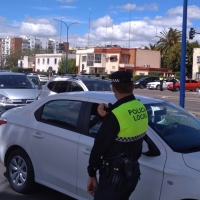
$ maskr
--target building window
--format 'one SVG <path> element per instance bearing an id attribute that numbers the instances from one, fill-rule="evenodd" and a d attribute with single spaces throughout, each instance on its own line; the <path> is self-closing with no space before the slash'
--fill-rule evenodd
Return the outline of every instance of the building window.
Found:
<path id="1" fill-rule="evenodd" d="M 197 56 L 197 63 L 200 63 L 200 56 Z"/>
<path id="2" fill-rule="evenodd" d="M 57 64 L 57 58 L 55 58 L 54 63 L 55 64 Z"/>
<path id="3" fill-rule="evenodd" d="M 86 62 L 87 56 L 82 56 L 82 62 Z"/>
<path id="4" fill-rule="evenodd" d="M 49 57 L 47 60 L 47 64 L 49 64 Z"/>
<path id="5" fill-rule="evenodd" d="M 43 57 L 43 64 L 45 64 L 45 59 Z"/>
<path id="6" fill-rule="evenodd" d="M 95 63 L 101 63 L 101 54 L 95 54 Z"/>
<path id="7" fill-rule="evenodd" d="M 94 64 L 94 54 L 87 54 L 87 66 L 93 66 Z"/>
<path id="8" fill-rule="evenodd" d="M 129 63 L 129 56 L 128 55 L 124 55 L 123 58 L 124 63 L 127 64 Z"/>
<path id="9" fill-rule="evenodd" d="M 118 61 L 117 56 L 110 56 L 110 62 L 117 62 Z"/>
<path id="10" fill-rule="evenodd" d="M 38 59 L 38 64 L 40 64 L 40 59 Z"/>

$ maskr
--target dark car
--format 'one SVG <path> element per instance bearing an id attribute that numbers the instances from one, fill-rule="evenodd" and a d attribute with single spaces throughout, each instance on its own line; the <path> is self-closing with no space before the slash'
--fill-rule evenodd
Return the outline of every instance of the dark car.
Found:
<path id="1" fill-rule="evenodd" d="M 160 78 L 156 77 L 144 77 L 140 79 L 134 83 L 134 87 L 137 88 L 138 88 L 142 89 L 146 87 L 149 82 L 153 82 L 158 80 Z"/>

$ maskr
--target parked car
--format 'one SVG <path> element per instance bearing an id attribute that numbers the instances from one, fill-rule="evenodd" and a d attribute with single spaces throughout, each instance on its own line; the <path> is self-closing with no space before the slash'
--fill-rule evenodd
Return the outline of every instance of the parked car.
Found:
<path id="1" fill-rule="evenodd" d="M 46 75 L 38 74 L 39 80 L 40 78 L 40 83 L 43 85 L 47 83 L 49 80 L 49 79 Z"/>
<path id="2" fill-rule="evenodd" d="M 74 75 L 76 76 L 63 76 L 65 77 L 60 76 L 51 78 L 50 79 L 45 85 L 38 99 L 43 98 L 47 96 L 59 93 L 67 92 L 84 91 L 111 91 L 111 84 L 110 80 L 93 77 L 82 76 L 78 76 Z"/>
<path id="3" fill-rule="evenodd" d="M 38 74 L 36 73 L 28 73 L 27 76 L 38 76 Z"/>
<path id="4" fill-rule="evenodd" d="M 33 76 L 35 75 L 31 76 L 28 76 L 28 79 L 32 81 L 38 90 L 42 90 L 42 86 L 40 82 L 40 80 L 38 76 Z"/>
<path id="5" fill-rule="evenodd" d="M 200 88 L 200 82 L 199 82 L 195 80 L 187 79 L 189 80 L 185 80 L 185 90 L 196 91 L 198 92 Z M 182 83 L 178 82 L 175 84 L 176 90 L 177 91 L 181 90 L 180 89 L 180 84 Z M 168 90 L 173 90 L 173 84 L 169 84 L 168 86 Z"/>
<path id="6" fill-rule="evenodd" d="M 8 173 L 7 177 L 12 188 L 17 192 L 23 193 L 33 188 L 34 181 L 68 195 L 76 199 L 88 200 L 93 199 L 86 191 L 88 159 L 93 145 L 95 136 L 102 123 L 98 123 L 91 127 L 89 126 L 90 122 L 96 115 L 96 110 L 99 103 L 113 103 L 117 100 L 112 92 L 84 92 L 72 92 L 48 96 L 47 98 L 36 101 L 24 107 L 11 109 L 4 113 L 0 119 L 0 160 L 6 167 Z M 200 195 L 200 163 L 199 159 L 200 155 L 200 120 L 182 108 L 164 100 L 145 97 L 136 95 L 136 99 L 138 99 L 145 104 L 148 112 L 149 124 L 147 134 L 143 143 L 142 155 L 139 160 L 141 172 L 141 178 L 133 194 L 131 195 L 130 200 L 162 200 L 199 199 Z"/>
<path id="7" fill-rule="evenodd" d="M 159 77 L 144 77 L 140 79 L 134 83 L 134 87 L 137 89 L 138 88 L 142 89 L 146 87 L 149 82 L 153 82 L 159 79 L 157 78 Z"/>
<path id="8" fill-rule="evenodd" d="M 28 104 L 32 102 L 36 99 L 37 99 L 39 93 L 37 88 L 34 85 L 27 77 L 26 75 L 22 73 L 4 72 L 0 72 L 0 115 L 7 110 L 14 107 L 23 106 Z"/>
<path id="9" fill-rule="evenodd" d="M 161 81 L 157 80 L 153 82 L 149 82 L 146 87 L 149 89 L 153 89 L 160 90 L 160 82 Z M 164 79 L 163 84 L 163 89 L 167 89 L 167 87 L 168 85 L 173 83 L 172 80 L 173 79 Z M 177 82 L 180 82 L 178 81 L 180 80 L 176 79 Z"/>

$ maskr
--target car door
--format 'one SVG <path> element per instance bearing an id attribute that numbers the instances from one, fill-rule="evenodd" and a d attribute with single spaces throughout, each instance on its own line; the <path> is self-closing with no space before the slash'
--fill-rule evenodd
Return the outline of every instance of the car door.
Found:
<path id="1" fill-rule="evenodd" d="M 191 81 L 189 80 L 185 80 L 185 90 L 191 90 Z"/>
<path id="2" fill-rule="evenodd" d="M 143 154 L 140 159 L 141 178 L 134 193 L 131 196 L 130 200 L 139 200 L 143 199 L 154 200 L 159 200 L 159 198 L 162 186 L 163 174 L 164 166 L 166 159 L 166 152 L 164 147 L 157 136 L 151 128 L 149 128 L 147 133 L 148 135 L 147 140 L 143 144 Z M 88 176 L 87 171 L 88 161 L 93 144 L 95 136 L 100 127 L 101 123 L 96 123 L 93 127 L 89 128 L 89 123 L 88 121 L 93 119 L 95 114 L 95 110 L 99 102 L 93 100 L 94 103 L 88 103 L 84 119 L 85 120 L 84 125 L 85 125 L 84 134 L 81 134 L 79 141 L 78 154 L 77 180 L 77 193 L 87 199 L 93 199 L 86 191 L 86 187 Z M 155 152 L 151 153 L 145 155 L 145 152 Z M 157 154 L 154 153 L 157 152 Z"/>
<path id="3" fill-rule="evenodd" d="M 33 162 L 35 171 L 36 181 L 43 183 L 48 186 L 56 188 L 60 190 L 66 190 L 73 193 L 76 193 L 76 172 L 77 158 L 78 142 L 80 135 L 80 124 L 82 120 L 83 114 L 85 111 L 85 98 L 64 99 L 60 98 L 62 99 L 52 100 L 47 102 L 42 106 L 36 109 L 36 111 L 30 116 L 32 116 L 27 125 L 28 139 L 31 151 L 32 157 L 35 161 Z M 39 173 L 42 178 L 42 180 L 37 179 L 37 173 Z"/>

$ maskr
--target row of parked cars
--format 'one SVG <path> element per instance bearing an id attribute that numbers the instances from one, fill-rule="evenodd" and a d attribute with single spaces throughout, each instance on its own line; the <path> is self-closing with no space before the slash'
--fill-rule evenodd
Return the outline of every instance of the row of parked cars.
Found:
<path id="1" fill-rule="evenodd" d="M 134 85 L 136 89 L 138 88 L 142 89 L 144 88 L 160 90 L 160 82 L 158 77 L 143 77 L 134 83 Z M 200 82 L 197 80 L 188 79 L 186 80 L 185 81 L 185 90 L 195 91 L 200 93 Z M 164 79 L 163 85 L 163 89 L 173 90 L 173 83 L 172 78 L 167 78 L 169 79 Z M 180 86 L 181 84 L 179 80 L 177 79 L 176 78 L 175 90 L 178 91 L 180 90 Z"/>
<path id="2" fill-rule="evenodd" d="M 116 103 L 116 98 L 111 91 L 109 80 L 93 77 L 75 76 L 53 77 L 44 85 L 44 90 L 49 91 L 42 96 L 29 78 L 25 74 L 3 72 L 5 74 L 0 73 L 0 91 L 5 91 L 1 96 L 1 105 L 13 105 L 15 108 L 8 110 L 1 115 L 0 120 L 0 161 L 6 168 L 8 181 L 13 190 L 20 193 L 26 193 L 33 189 L 36 182 L 56 190 L 77 199 L 84 200 L 92 200 L 93 198 L 86 192 L 86 186 L 88 177 L 87 170 L 89 156 L 93 145 L 95 136 L 101 126 L 101 122 L 91 125 L 97 114 L 97 106 L 101 103 Z M 140 100 L 145 105 L 148 115 L 149 123 L 147 134 L 143 143 L 142 154 L 139 160 L 141 172 L 141 177 L 133 194 L 131 195 L 130 200 L 179 200 L 200 199 L 200 130 L 200 120 L 182 108 L 162 99 L 158 99 L 136 95 L 136 99 Z M 40 100 L 34 100 L 40 95 Z M 57 95 L 50 95 L 58 93 Z"/>
<path id="3" fill-rule="evenodd" d="M 86 91 L 111 91 L 110 82 L 109 80 L 99 78 L 95 77 L 77 76 L 54 76 L 49 79 L 46 75 L 30 74 L 26 75 L 22 73 L 4 72 L 0 72 L 0 115 L 5 112 L 5 111 L 15 107 L 23 106 L 37 100 L 53 94 L 61 93 L 65 92 Z M 42 84 L 45 84 L 44 87 L 42 90 Z"/>

